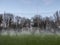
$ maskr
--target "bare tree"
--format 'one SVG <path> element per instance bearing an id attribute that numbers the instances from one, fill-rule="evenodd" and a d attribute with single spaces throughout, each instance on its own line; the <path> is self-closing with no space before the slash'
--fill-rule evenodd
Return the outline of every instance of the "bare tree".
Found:
<path id="1" fill-rule="evenodd" d="M 10 27 L 12 22 L 14 18 L 13 14 L 8 13 L 4 13 L 4 21 L 6 24 L 6 28 Z"/>
<path id="2" fill-rule="evenodd" d="M 1 24 L 2 24 L 3 18 L 1 14 L 0 17 L 0 34 L 2 30 L 2 28 L 3 28 Z"/>
<path id="3" fill-rule="evenodd" d="M 42 19 L 43 18 L 39 15 L 36 15 L 32 18 L 33 22 L 33 26 L 32 24 L 33 29 L 33 33 L 37 30 L 39 30 L 40 31 L 41 24 L 40 26 Z"/>
<path id="4" fill-rule="evenodd" d="M 55 34 L 58 29 L 59 29 L 60 23 L 60 16 L 59 11 L 55 11 L 57 12 L 54 14 L 55 23 L 54 25 L 55 29 L 54 32 Z"/>
<path id="5" fill-rule="evenodd" d="M 15 17 L 16 25 L 16 31 L 21 32 L 22 30 L 22 25 L 23 21 L 22 23 L 22 17 L 18 16 Z"/>
<path id="6" fill-rule="evenodd" d="M 57 10 L 54 16 L 56 21 L 58 22 L 59 20 L 59 16 L 60 18 L 59 13 Z"/>

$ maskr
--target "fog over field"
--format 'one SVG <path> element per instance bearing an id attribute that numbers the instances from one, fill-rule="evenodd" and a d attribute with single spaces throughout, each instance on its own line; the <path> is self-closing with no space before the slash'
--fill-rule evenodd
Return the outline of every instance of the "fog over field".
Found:
<path id="1" fill-rule="evenodd" d="M 11 29 L 12 30 L 2 30 L 1 35 L 7 35 L 11 36 L 15 36 L 19 35 L 17 36 L 24 35 L 31 35 L 32 34 L 33 35 L 32 29 L 31 31 L 27 30 L 29 31 L 23 31 L 19 32 L 21 31 L 17 32 L 19 31 L 15 31 Z M 40 30 L 36 30 L 34 33 L 35 36 L 36 34 L 39 35 L 51 35 L 55 34 L 60 35 L 60 31 L 56 31 L 56 33 L 54 33 L 49 31 L 43 30 L 40 32 L 38 31 Z"/>

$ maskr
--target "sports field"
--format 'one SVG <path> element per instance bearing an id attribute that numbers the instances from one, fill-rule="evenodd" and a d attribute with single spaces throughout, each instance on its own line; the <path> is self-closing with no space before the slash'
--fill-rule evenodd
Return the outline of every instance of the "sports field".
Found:
<path id="1" fill-rule="evenodd" d="M 14 36 L 4 35 L 6 36 L 0 36 L 0 45 L 60 45 L 60 36 L 54 34 L 52 35 L 26 35 Z"/>

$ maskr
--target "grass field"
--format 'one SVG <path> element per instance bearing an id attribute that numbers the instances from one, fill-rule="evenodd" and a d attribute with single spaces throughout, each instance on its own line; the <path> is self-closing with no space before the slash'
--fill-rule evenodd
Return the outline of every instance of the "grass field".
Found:
<path id="1" fill-rule="evenodd" d="M 0 45 L 60 45 L 60 36 L 56 35 L 44 35 L 46 36 L 40 35 L 21 35 L 19 36 L 0 36 Z"/>

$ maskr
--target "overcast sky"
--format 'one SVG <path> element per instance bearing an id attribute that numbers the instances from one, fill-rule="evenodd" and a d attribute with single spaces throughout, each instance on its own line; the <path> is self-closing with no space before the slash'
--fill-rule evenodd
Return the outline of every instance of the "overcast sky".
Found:
<path id="1" fill-rule="evenodd" d="M 16 15 L 23 16 L 21 17 L 26 17 L 30 18 L 37 14 L 39 14 L 43 16 L 48 16 L 53 15 L 55 11 L 60 10 L 60 0 L 0 0 L 0 13 L 4 13 L 4 12 L 8 13 L 12 13 Z"/>

